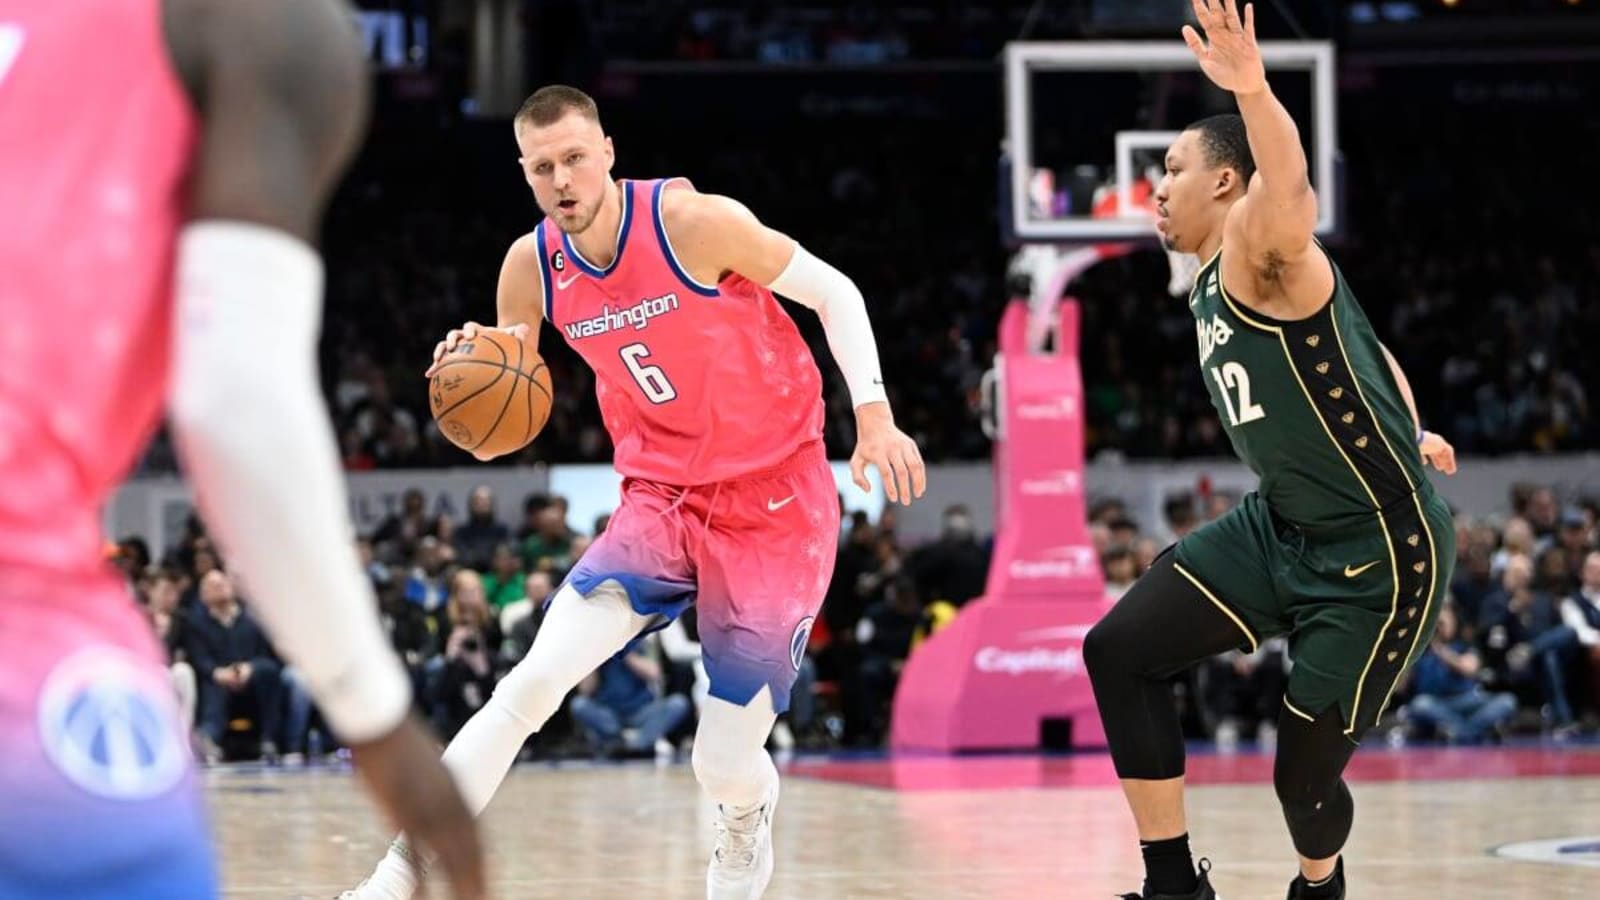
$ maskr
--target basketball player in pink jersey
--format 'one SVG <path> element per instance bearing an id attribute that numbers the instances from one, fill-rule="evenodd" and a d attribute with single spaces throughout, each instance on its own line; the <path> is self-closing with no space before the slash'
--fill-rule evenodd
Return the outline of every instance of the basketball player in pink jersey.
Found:
<path id="1" fill-rule="evenodd" d="M 784 710 L 833 566 L 839 527 L 838 493 L 822 445 L 821 377 L 807 346 L 773 294 L 780 293 L 817 311 L 855 404 L 859 440 L 850 464 L 856 484 L 866 490 L 865 466 L 877 466 L 889 499 L 908 504 L 924 492 L 925 471 L 917 446 L 893 424 L 863 296 L 850 279 L 726 197 L 698 193 L 683 179 L 612 180 L 613 149 L 592 99 L 574 88 L 551 85 L 529 97 L 514 121 L 524 174 L 546 219 L 509 248 L 497 295 L 498 328 L 532 342 L 547 320 L 594 369 L 601 415 L 615 445 L 614 464 L 624 478 L 620 508 L 557 592 L 533 647 L 450 744 L 444 758 L 475 812 L 487 805 L 528 735 L 542 727 L 576 683 L 644 631 L 664 626 L 695 602 L 711 696 L 701 711 L 692 768 L 717 808 L 716 838 L 707 878 L 708 900 L 756 900 L 773 873 L 772 820 L 778 797 L 778 774 L 764 746 L 777 714 Z M 369 900 L 402 900 L 411 896 L 422 862 L 401 838 L 365 885 L 345 896 Z M 470 323 L 441 341 L 434 359 L 483 328 Z"/>
<path id="2" fill-rule="evenodd" d="M 462 897 L 483 897 L 481 856 L 470 816 L 410 710 L 409 684 L 379 625 L 356 558 L 339 467 L 314 364 L 323 266 L 310 242 L 329 192 L 364 129 L 365 72 L 343 8 L 330 0 L 0 0 L 0 500 L 0 898 L 7 900 L 185 900 L 217 896 L 217 879 L 186 739 L 157 645 L 124 584 L 102 560 L 98 513 L 166 411 L 181 444 L 203 514 L 252 594 L 254 609 L 288 659 L 303 671 L 331 723 L 351 744 L 369 785 L 388 812 L 443 857 Z"/>

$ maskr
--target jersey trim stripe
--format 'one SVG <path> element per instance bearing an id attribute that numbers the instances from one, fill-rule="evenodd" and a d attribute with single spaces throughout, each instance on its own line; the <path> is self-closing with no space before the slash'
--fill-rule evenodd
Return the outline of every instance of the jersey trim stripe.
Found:
<path id="1" fill-rule="evenodd" d="M 538 267 L 543 295 L 543 309 L 545 321 L 554 324 L 553 317 L 553 287 L 548 260 L 548 249 L 545 237 L 544 224 L 542 221 L 534 230 L 535 243 L 538 248 Z"/>
<path id="2" fill-rule="evenodd" d="M 1418 492 L 1403 464 L 1384 431 L 1367 399 L 1359 378 L 1355 378 L 1337 321 L 1334 316 L 1334 334 L 1347 370 L 1351 372 L 1359 398 L 1376 425 L 1376 429 L 1383 444 L 1412 491 L 1411 495 L 1423 533 L 1428 543 L 1427 556 L 1434 570 L 1429 572 L 1427 594 L 1421 615 L 1421 622 L 1427 622 L 1438 587 L 1437 567 L 1439 563 L 1436 543 Z M 1414 657 L 1424 628 L 1417 627 L 1407 654 L 1407 659 Z M 1387 708 L 1399 679 L 1392 682 L 1376 717 L 1381 717 L 1383 710 Z"/>
<path id="3" fill-rule="evenodd" d="M 678 258 L 667 234 L 664 224 L 661 202 L 666 186 L 672 182 L 684 179 L 663 179 L 656 184 L 652 192 L 652 219 L 656 235 L 664 256 L 670 267 L 685 287 L 702 296 L 715 297 L 719 295 L 717 286 L 707 286 L 690 276 Z"/>
<path id="4" fill-rule="evenodd" d="M 1309 714 L 1296 707 L 1289 699 L 1286 692 L 1283 699 L 1284 706 L 1293 714 L 1309 722 L 1315 722 L 1315 718 Z"/>
<path id="5" fill-rule="evenodd" d="M 1219 293 L 1229 308 L 1242 320 L 1266 332 L 1276 334 L 1295 379 L 1324 432 L 1348 466 L 1370 499 L 1389 554 L 1389 566 L 1393 583 L 1390 609 L 1384 625 L 1372 647 L 1358 683 L 1349 719 L 1344 734 L 1351 737 L 1356 730 L 1360 715 L 1360 702 L 1366 680 L 1383 641 L 1395 621 L 1399 606 L 1400 580 L 1393 540 L 1380 503 L 1361 472 L 1332 432 L 1306 385 L 1288 345 L 1283 328 L 1259 323 L 1240 313 L 1218 276 Z"/>
<path id="6" fill-rule="evenodd" d="M 598 279 L 603 278 L 613 271 L 621 260 L 631 228 L 633 184 L 629 181 L 619 179 L 617 183 L 621 189 L 622 199 L 621 215 L 616 246 L 616 254 L 609 265 L 603 268 L 594 265 L 584 258 L 571 241 L 570 236 L 563 232 L 562 242 L 567 254 L 579 268 L 587 274 Z"/>
<path id="7" fill-rule="evenodd" d="M 1255 652 L 1259 645 L 1258 639 L 1238 615 L 1224 603 L 1194 575 L 1174 560 L 1174 569 L 1205 595 L 1207 599 L 1229 618 L 1240 630 L 1249 642 L 1251 653 Z"/>

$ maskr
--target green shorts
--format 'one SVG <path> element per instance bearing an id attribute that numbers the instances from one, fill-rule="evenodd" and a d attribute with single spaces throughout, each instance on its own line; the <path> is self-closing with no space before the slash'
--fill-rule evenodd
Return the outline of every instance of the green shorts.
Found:
<path id="1" fill-rule="evenodd" d="M 1269 637 L 1287 634 L 1292 665 L 1284 703 L 1290 712 L 1310 720 L 1336 707 L 1350 739 L 1356 741 L 1379 720 L 1401 675 L 1428 645 L 1455 561 L 1455 531 L 1448 508 L 1426 484 L 1403 503 L 1393 504 L 1376 523 L 1336 531 L 1309 533 L 1276 517 L 1258 493 L 1247 494 L 1235 509 L 1181 539 L 1176 546 L 1176 568 L 1237 623 L 1250 649 Z"/>

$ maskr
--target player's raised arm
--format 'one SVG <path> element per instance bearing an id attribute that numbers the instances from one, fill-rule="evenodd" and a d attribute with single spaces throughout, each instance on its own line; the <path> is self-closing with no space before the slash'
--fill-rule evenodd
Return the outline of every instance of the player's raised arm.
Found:
<path id="1" fill-rule="evenodd" d="M 331 726 L 354 747 L 359 769 L 388 813 L 439 853 L 461 897 L 482 897 L 485 882 L 475 826 L 425 731 L 410 716 L 410 683 L 379 624 L 374 597 L 356 558 L 346 492 L 315 362 L 322 308 L 323 264 L 312 244 L 328 196 L 364 133 L 367 73 L 343 5 L 329 0 L 166 0 L 164 27 L 174 63 L 196 105 L 202 125 L 189 205 L 192 219 L 179 235 L 170 416 L 202 512 L 251 594 L 254 609 L 281 651 L 302 671 Z"/>
<path id="2" fill-rule="evenodd" d="M 1257 265 L 1292 265 L 1312 250 L 1312 236 L 1317 216 L 1317 199 L 1310 185 L 1308 164 L 1294 119 L 1270 90 L 1255 33 L 1253 4 L 1246 3 L 1242 21 L 1233 0 L 1191 0 L 1194 12 L 1205 33 L 1204 38 L 1190 26 L 1184 26 L 1182 35 L 1206 74 L 1218 86 L 1233 93 L 1246 128 L 1249 145 L 1257 169 L 1245 196 L 1231 213 L 1238 225 L 1228 240 L 1243 240 L 1245 251 Z"/>
<path id="3" fill-rule="evenodd" d="M 735 272 L 818 312 L 830 349 L 848 387 L 856 413 L 858 442 L 851 463 L 855 483 L 864 490 L 870 489 L 864 474 L 866 464 L 878 467 L 889 500 L 906 504 L 925 493 L 925 467 L 915 442 L 895 426 L 886 394 L 875 340 L 862 293 L 849 277 L 809 252 L 790 237 L 763 224 L 748 208 L 729 198 L 680 188 L 665 192 L 661 213 L 673 245 L 692 274 L 713 284 L 728 272 Z"/>

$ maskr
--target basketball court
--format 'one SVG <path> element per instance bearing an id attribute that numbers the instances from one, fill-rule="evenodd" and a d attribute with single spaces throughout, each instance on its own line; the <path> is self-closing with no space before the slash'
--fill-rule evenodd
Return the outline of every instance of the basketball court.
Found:
<path id="1" fill-rule="evenodd" d="M 946 900 L 1102 899 L 1135 887 L 1142 871 L 1131 821 L 1104 755 L 1073 756 L 917 757 L 894 759 L 801 759 L 788 764 L 776 830 L 778 869 L 767 900 L 913 897 Z M 1371 750 L 1359 753 L 1350 769 L 1358 820 L 1348 852 L 1353 897 L 1365 900 L 1593 897 L 1600 882 L 1600 747 Z M 493 883 L 500 898 L 615 900 L 639 897 L 690 900 L 704 896 L 704 869 L 712 834 L 711 813 L 686 765 L 522 765 L 514 770 L 485 816 Z M 297 770 L 221 769 L 207 774 L 228 897 L 330 898 L 365 876 L 390 837 L 345 767 Z M 1281 897 L 1295 867 L 1272 788 L 1269 755 L 1192 756 L 1189 807 L 1196 852 L 1216 860 L 1215 885 L 1227 900 Z"/>

